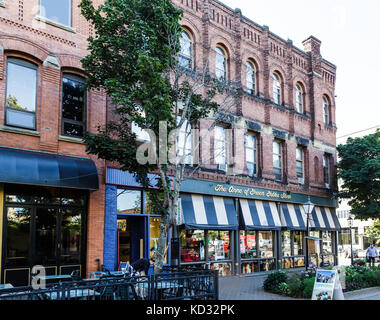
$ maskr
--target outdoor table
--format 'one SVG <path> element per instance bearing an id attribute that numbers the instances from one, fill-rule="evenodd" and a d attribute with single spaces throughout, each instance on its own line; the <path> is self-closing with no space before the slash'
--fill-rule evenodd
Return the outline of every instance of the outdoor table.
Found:
<path id="1" fill-rule="evenodd" d="M 176 283 L 178 282 L 166 281 L 158 281 L 160 282 L 153 283 L 151 287 L 150 288 L 152 290 L 158 290 L 158 297 L 161 297 L 164 291 L 164 290 L 171 289 L 179 289 L 185 287 L 181 284 Z M 146 298 L 148 295 L 148 289 L 149 289 L 148 283 L 144 282 L 138 282 L 134 285 L 138 295 L 142 298 Z"/>
<path id="2" fill-rule="evenodd" d="M 0 290 L 7 289 L 15 288 L 14 287 L 12 284 L 8 283 L 4 284 L 0 284 Z"/>
<path id="3" fill-rule="evenodd" d="M 81 289 L 77 288 L 79 289 L 71 289 L 69 294 L 69 291 L 65 291 L 65 298 L 72 299 L 82 298 L 100 296 L 100 293 L 94 290 L 90 289 Z M 57 300 L 59 296 L 61 298 L 63 297 L 63 293 L 64 292 L 60 291 L 58 292 L 54 292 L 44 293 L 49 299 L 53 300 Z"/>

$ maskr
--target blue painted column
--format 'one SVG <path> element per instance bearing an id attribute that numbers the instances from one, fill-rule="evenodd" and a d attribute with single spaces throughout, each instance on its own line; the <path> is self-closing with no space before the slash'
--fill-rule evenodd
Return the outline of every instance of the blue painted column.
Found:
<path id="1" fill-rule="evenodd" d="M 105 221 L 104 248 L 104 256 L 103 260 L 104 267 L 113 272 L 116 268 L 117 260 L 117 200 L 117 187 L 110 185 L 106 185 L 105 213 Z"/>

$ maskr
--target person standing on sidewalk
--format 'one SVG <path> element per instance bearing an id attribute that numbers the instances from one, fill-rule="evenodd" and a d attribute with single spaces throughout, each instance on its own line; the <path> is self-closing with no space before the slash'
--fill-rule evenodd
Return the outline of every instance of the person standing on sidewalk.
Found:
<path id="1" fill-rule="evenodd" d="M 371 266 L 371 262 L 373 267 L 375 263 L 375 258 L 378 257 L 378 253 L 376 247 L 374 247 L 374 244 L 370 244 L 370 248 L 369 246 L 366 252 L 366 256 L 368 257 L 369 266 Z"/>

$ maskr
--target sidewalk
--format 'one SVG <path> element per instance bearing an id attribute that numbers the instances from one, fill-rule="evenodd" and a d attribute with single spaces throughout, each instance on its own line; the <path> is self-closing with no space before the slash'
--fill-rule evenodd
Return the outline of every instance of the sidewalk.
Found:
<path id="1" fill-rule="evenodd" d="M 266 292 L 263 288 L 263 283 L 267 276 L 268 275 L 259 275 L 257 276 L 242 276 L 220 277 L 219 280 L 219 299 L 222 300 L 309 300 L 307 299 L 302 299 L 292 298 Z M 380 287 L 376 287 L 374 288 L 369 288 L 347 293 L 344 294 L 346 300 L 380 300 Z"/>

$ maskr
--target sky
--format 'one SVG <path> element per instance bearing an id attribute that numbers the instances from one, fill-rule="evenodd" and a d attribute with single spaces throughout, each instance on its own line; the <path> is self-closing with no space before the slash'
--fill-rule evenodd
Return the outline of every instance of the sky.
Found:
<path id="1" fill-rule="evenodd" d="M 232 9 L 240 8 L 243 15 L 261 25 L 267 25 L 271 31 L 285 40 L 289 39 L 293 40 L 293 45 L 303 50 L 302 41 L 312 35 L 322 41 L 321 50 L 322 57 L 337 66 L 336 87 L 336 120 L 338 129 L 337 133 L 338 143 L 342 141 L 341 137 L 380 125 L 380 0 L 268 0 L 264 1 L 250 0 L 220 0 Z M 370 130 L 368 134 L 374 131 Z"/>

